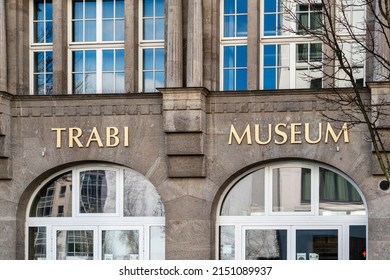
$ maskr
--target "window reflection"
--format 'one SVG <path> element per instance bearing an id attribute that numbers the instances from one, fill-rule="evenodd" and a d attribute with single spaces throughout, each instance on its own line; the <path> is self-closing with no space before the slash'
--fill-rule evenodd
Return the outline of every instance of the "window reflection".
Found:
<path id="1" fill-rule="evenodd" d="M 90 170 L 86 171 L 80 172 L 80 213 L 116 213 L 116 171 L 100 170 Z"/>
<path id="2" fill-rule="evenodd" d="M 34 35 L 34 43 L 53 43 L 53 28 L 52 5 L 52 0 L 34 0 L 34 11 L 33 15 Z"/>
<path id="3" fill-rule="evenodd" d="M 150 229 L 150 260 L 164 260 L 165 258 L 165 226 L 151 226 Z"/>
<path id="4" fill-rule="evenodd" d="M 263 88 L 266 89 L 285 89 L 289 87 L 290 81 L 290 54 L 289 56 L 290 49 L 290 45 L 264 45 L 264 75 L 263 79 L 264 83 Z"/>
<path id="5" fill-rule="evenodd" d="M 224 66 L 223 64 L 224 70 L 224 90 L 246 90 L 247 86 L 247 46 L 225 46 L 224 49 Z"/>
<path id="6" fill-rule="evenodd" d="M 296 260 L 338 260 L 338 230 L 296 230 Z"/>
<path id="7" fill-rule="evenodd" d="M 57 233 L 57 242 L 56 246 L 57 250 L 56 260 L 93 260 L 93 230 L 58 230 Z"/>
<path id="8" fill-rule="evenodd" d="M 155 89 L 164 86 L 164 48 L 152 48 L 148 49 L 143 49 L 143 88 L 144 92 L 152 92 L 157 90 Z"/>
<path id="9" fill-rule="evenodd" d="M 29 234 L 29 240 L 28 259 L 31 260 L 45 260 L 46 258 L 46 227 L 31 227 L 30 226 L 28 236 Z"/>
<path id="10" fill-rule="evenodd" d="M 247 14 L 248 12 L 247 1 L 231 0 L 224 0 L 224 37 L 247 37 Z"/>
<path id="11" fill-rule="evenodd" d="M 220 238 L 220 253 L 219 251 L 220 256 L 219 256 L 221 260 L 234 260 L 235 258 L 235 226 L 220 226 L 220 230 L 219 234 Z"/>
<path id="12" fill-rule="evenodd" d="M 245 241 L 245 260 L 287 260 L 287 230 L 274 230 L 255 229 L 251 230 L 246 230 Z"/>
<path id="13" fill-rule="evenodd" d="M 30 212 L 30 217 L 55 217 L 59 216 L 70 217 L 72 214 L 72 179 L 71 172 L 69 172 L 59 176 L 48 183 L 45 187 L 40 190 L 33 202 Z M 62 207 L 62 213 L 59 213 L 58 210 L 61 205 Z"/>
<path id="14" fill-rule="evenodd" d="M 139 260 L 139 231 L 135 230 L 103 230 L 102 233 L 102 260 Z"/>

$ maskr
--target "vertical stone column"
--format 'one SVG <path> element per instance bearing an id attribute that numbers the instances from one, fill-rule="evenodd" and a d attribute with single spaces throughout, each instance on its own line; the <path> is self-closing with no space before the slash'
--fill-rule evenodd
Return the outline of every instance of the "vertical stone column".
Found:
<path id="1" fill-rule="evenodd" d="M 11 143 L 10 139 L 11 131 L 11 114 L 10 116 L 11 101 L 10 100 L 11 96 L 5 93 L 0 93 L 0 180 L 5 179 L 11 179 L 12 175 L 11 154 Z"/>
<path id="2" fill-rule="evenodd" d="M 166 13 L 166 30 L 165 32 L 166 36 L 165 41 L 166 51 L 166 87 L 183 87 L 183 55 L 182 12 L 182 0 L 168 0 L 165 7 Z"/>
<path id="3" fill-rule="evenodd" d="M 0 0 L 0 91 L 7 91 L 7 56 L 6 25 L 5 2 L 5 1 L 6 0 Z"/>
<path id="4" fill-rule="evenodd" d="M 259 22 L 260 20 L 259 15 L 260 17 L 259 6 L 259 1 L 248 1 L 248 52 L 247 63 L 248 67 L 248 71 L 247 78 L 248 76 L 247 85 L 248 90 L 255 90 L 259 89 L 259 80 L 260 76 L 259 75 L 260 71 L 259 69 L 260 65 L 259 60 L 260 47 L 259 46 L 260 26 Z"/>
<path id="5" fill-rule="evenodd" d="M 53 59 L 53 79 L 53 94 L 67 94 L 68 89 L 67 86 L 67 63 L 68 59 L 67 44 L 67 9 L 67 5 L 66 1 L 53 1 L 53 17 L 54 21 L 53 26 Z"/>
<path id="6" fill-rule="evenodd" d="M 187 37 L 188 35 L 187 44 L 187 56 L 186 81 L 188 87 L 199 87 L 203 86 L 203 28 L 202 5 L 202 0 L 189 0 L 188 5 L 188 26 Z"/>

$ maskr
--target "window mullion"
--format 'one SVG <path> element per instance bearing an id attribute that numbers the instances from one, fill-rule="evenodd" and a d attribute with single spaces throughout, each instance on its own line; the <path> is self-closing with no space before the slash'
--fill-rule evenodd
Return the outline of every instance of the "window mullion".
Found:
<path id="1" fill-rule="evenodd" d="M 102 93 L 102 89 L 103 87 L 102 83 L 104 82 L 102 78 L 102 68 L 103 70 L 102 63 L 103 59 L 102 58 L 102 53 L 103 53 L 102 49 L 97 49 L 96 52 L 96 90 L 98 93 Z"/>

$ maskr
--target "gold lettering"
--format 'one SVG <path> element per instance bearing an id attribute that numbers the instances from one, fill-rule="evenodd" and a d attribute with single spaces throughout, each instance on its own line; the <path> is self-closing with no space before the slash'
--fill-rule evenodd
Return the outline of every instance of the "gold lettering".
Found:
<path id="1" fill-rule="evenodd" d="M 305 139 L 307 143 L 312 144 L 316 144 L 320 142 L 322 138 L 322 123 L 319 123 L 318 126 L 318 139 L 314 140 L 311 140 L 310 137 L 310 125 L 309 123 L 305 123 Z"/>
<path id="2" fill-rule="evenodd" d="M 118 138 L 119 130 L 117 127 L 106 127 L 106 146 L 109 147 L 115 147 L 119 145 L 120 141 L 119 136 Z M 112 143 L 112 141 L 113 139 L 114 143 Z"/>
<path id="3" fill-rule="evenodd" d="M 55 131 L 56 131 L 56 148 L 61 148 L 62 146 L 62 140 L 61 136 L 62 136 L 61 132 L 64 131 L 66 131 L 66 128 L 53 128 L 50 130 Z"/>
<path id="4" fill-rule="evenodd" d="M 77 127 L 72 127 L 74 128 L 69 128 L 69 148 L 73 148 L 74 146 L 74 142 L 76 143 L 78 147 L 82 148 L 83 146 L 80 140 L 79 139 L 82 135 L 82 131 L 81 129 Z M 76 131 L 76 135 L 75 133 Z"/>
<path id="5" fill-rule="evenodd" d="M 127 126 L 125 127 L 124 128 L 124 147 L 128 147 L 129 145 L 129 130 Z"/>
<path id="6" fill-rule="evenodd" d="M 296 135 L 301 135 L 301 131 L 297 131 L 296 128 L 296 127 L 301 126 L 301 123 L 291 123 L 291 144 L 300 144 L 303 142 L 300 140 L 296 140 Z"/>
<path id="7" fill-rule="evenodd" d="M 280 123 L 275 126 L 275 134 L 277 134 L 277 135 L 282 137 L 283 140 L 281 141 L 279 141 L 275 139 L 275 144 L 281 145 L 286 143 L 288 139 L 287 133 L 286 133 L 278 128 L 282 126 L 286 128 L 286 124 Z"/>
<path id="8" fill-rule="evenodd" d="M 229 145 L 233 144 L 232 143 L 233 135 L 239 146 L 243 140 L 244 140 L 245 135 L 247 138 L 247 144 L 250 145 L 252 144 L 251 132 L 250 131 L 250 126 L 249 124 L 247 125 L 245 130 L 241 137 L 239 137 L 239 136 L 233 124 L 232 123 L 230 130 L 229 141 Z"/>
<path id="9" fill-rule="evenodd" d="M 330 123 L 327 123 L 326 133 L 325 138 L 325 143 L 328 143 L 329 139 L 329 135 L 330 135 L 335 143 L 337 143 L 339 140 L 342 134 L 344 135 L 344 141 L 345 143 L 349 143 L 349 137 L 348 132 L 347 123 L 344 123 L 341 130 L 337 136 Z"/>
<path id="10" fill-rule="evenodd" d="M 271 138 L 272 130 L 272 126 L 270 123 L 268 126 L 268 137 L 266 141 L 264 142 L 260 140 L 260 128 L 259 124 L 255 124 L 255 139 L 256 143 L 261 145 L 265 145 L 270 143 L 272 136 Z"/>
<path id="11" fill-rule="evenodd" d="M 93 127 L 92 131 L 86 145 L 86 147 L 89 147 L 91 142 L 93 141 L 97 142 L 97 143 L 99 147 L 103 147 L 103 143 L 99 134 L 96 127 Z"/>

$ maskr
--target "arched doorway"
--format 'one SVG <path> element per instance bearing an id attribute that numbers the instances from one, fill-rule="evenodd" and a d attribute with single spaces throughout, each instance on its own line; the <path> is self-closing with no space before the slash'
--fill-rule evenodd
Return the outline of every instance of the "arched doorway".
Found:
<path id="1" fill-rule="evenodd" d="M 355 184 L 343 174 L 331 167 L 315 163 L 300 161 L 291 161 L 260 166 L 247 172 L 235 180 L 225 191 L 218 206 L 217 227 L 217 240 L 219 240 L 217 255 L 220 259 L 291 259 L 310 260 L 362 259 L 366 259 L 367 231 L 367 208 L 363 195 Z"/>
<path id="2" fill-rule="evenodd" d="M 92 165 L 82 165 L 61 171 L 47 179 L 34 193 L 28 204 L 26 222 L 26 253 L 27 259 L 50 259 L 65 260 L 74 259 L 97 260 L 101 259 L 105 260 L 118 259 L 126 260 L 139 259 L 165 259 L 165 228 L 164 207 L 160 196 L 155 188 L 144 176 L 133 170 L 119 166 L 113 165 L 94 164 Z"/>

